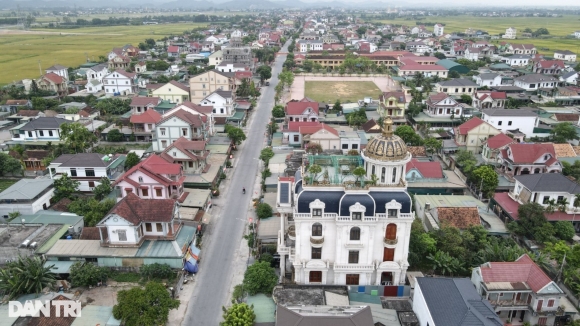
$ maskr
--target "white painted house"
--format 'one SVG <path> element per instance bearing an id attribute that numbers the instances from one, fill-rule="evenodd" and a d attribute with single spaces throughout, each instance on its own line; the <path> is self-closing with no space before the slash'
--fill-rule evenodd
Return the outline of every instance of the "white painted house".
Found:
<path id="1" fill-rule="evenodd" d="M 444 26 L 441 24 L 438 23 L 434 25 L 434 35 L 438 37 L 445 35 L 444 34 Z"/>
<path id="2" fill-rule="evenodd" d="M 520 109 L 489 108 L 491 109 L 483 109 L 481 119 L 504 133 L 509 130 L 518 130 L 526 135 L 528 138 L 533 136 L 534 130 L 539 124 L 539 118 L 537 114 L 530 110 Z"/>
<path id="3" fill-rule="evenodd" d="M 23 215 L 33 214 L 41 210 L 46 210 L 50 205 L 50 199 L 54 196 L 53 180 L 49 179 L 21 179 L 0 193 L 0 217 L 8 218 L 10 213 L 17 212 Z"/>
<path id="4" fill-rule="evenodd" d="M 558 86 L 559 79 L 554 77 L 541 74 L 529 74 L 521 76 L 514 78 L 514 86 L 520 87 L 528 91 L 534 91 L 540 88 L 553 88 Z"/>
<path id="5" fill-rule="evenodd" d="M 473 78 L 476 84 L 481 87 L 486 86 L 490 87 L 495 86 L 501 86 L 502 84 L 502 76 L 498 74 L 494 73 L 484 73 L 477 75 L 473 76 Z"/>
<path id="6" fill-rule="evenodd" d="M 405 167 L 411 156 L 404 142 L 397 136 L 393 134 L 392 121 L 387 117 L 383 134 L 371 139 L 360 157 L 352 156 L 350 162 L 365 169 L 367 183 L 373 175 L 377 176 L 376 187 L 361 186 L 361 180 L 332 162 L 336 159 L 345 161 L 344 156 L 334 158 L 328 157 L 323 160 L 311 155 L 304 159 L 311 164 L 320 164 L 325 172 L 314 176 L 303 165 L 293 177 L 278 178 L 277 210 L 281 216 L 281 226 L 278 239 L 278 252 L 281 257 L 281 275 L 285 275 L 285 270 L 291 265 L 293 269 L 293 281 L 300 284 L 371 285 L 397 285 L 405 283 L 410 232 L 414 216 L 411 205 L 411 200 L 406 190 Z M 293 214 L 293 220 L 288 219 L 289 214 Z M 311 184 L 315 178 L 318 185 Z"/>
<path id="7" fill-rule="evenodd" d="M 502 61 L 509 65 L 513 67 L 518 67 L 527 66 L 531 57 L 527 55 L 517 54 L 514 55 L 508 57 L 504 57 L 503 56 Z"/>
<path id="8" fill-rule="evenodd" d="M 60 125 L 71 122 L 65 119 L 54 117 L 39 117 L 19 126 L 12 128 L 10 131 L 12 135 L 12 141 L 19 141 L 32 142 L 41 141 L 49 141 L 56 142 L 60 141 Z"/>
<path id="9" fill-rule="evenodd" d="M 575 62 L 577 59 L 577 54 L 574 52 L 567 50 L 556 50 L 558 51 L 554 51 L 554 59 L 557 59 L 562 60 L 568 62 Z"/>
<path id="10" fill-rule="evenodd" d="M 51 178 L 58 178 L 64 174 L 66 174 L 79 183 L 78 191 L 85 192 L 93 191 L 95 187 L 101 184 L 101 179 L 104 178 L 114 179 L 123 172 L 123 167 L 118 166 L 125 161 L 121 156 L 104 155 L 96 153 L 78 153 L 76 154 L 64 154 L 53 160 L 48 167 Z"/>
<path id="11" fill-rule="evenodd" d="M 119 95 L 125 95 L 137 93 L 137 87 L 138 89 L 136 74 L 127 72 L 119 69 L 110 73 L 103 78 L 105 93 L 110 96 Z"/>
<path id="12" fill-rule="evenodd" d="M 66 79 L 67 80 L 69 80 L 68 69 L 67 67 L 57 64 L 54 65 L 46 69 L 46 73 L 53 73 L 62 77 Z"/>
<path id="13" fill-rule="evenodd" d="M 86 75 L 87 81 L 96 80 L 102 82 L 103 78 L 109 73 L 108 70 L 108 66 L 106 63 L 102 63 L 89 68 L 86 71 Z"/>
<path id="14" fill-rule="evenodd" d="M 501 38 L 508 39 L 516 39 L 517 31 L 517 29 L 512 27 L 508 27 L 510 28 L 507 28 L 505 34 L 501 36 L 503 37 Z"/>
<path id="15" fill-rule="evenodd" d="M 232 91 L 216 90 L 202 100 L 200 104 L 203 106 L 213 106 L 213 113 L 214 117 L 231 117 L 234 113 L 234 103 L 232 93 Z"/>
<path id="16" fill-rule="evenodd" d="M 211 113 L 213 110 L 213 106 L 193 106 L 198 108 L 209 109 L 209 112 L 203 113 L 198 110 L 187 107 L 185 103 L 169 111 L 164 114 L 161 121 L 157 123 L 154 133 L 153 142 L 153 150 L 157 152 L 162 151 L 179 138 L 184 137 L 189 140 L 206 140 L 210 133 Z"/>

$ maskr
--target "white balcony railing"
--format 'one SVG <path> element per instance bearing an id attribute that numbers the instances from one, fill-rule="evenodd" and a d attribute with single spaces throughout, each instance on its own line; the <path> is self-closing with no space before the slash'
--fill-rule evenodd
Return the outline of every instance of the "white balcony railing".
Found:
<path id="1" fill-rule="evenodd" d="M 372 265 L 352 264 L 334 264 L 334 269 L 335 271 L 342 270 L 347 270 L 366 271 L 373 271 L 375 268 L 375 266 L 371 264 Z"/>

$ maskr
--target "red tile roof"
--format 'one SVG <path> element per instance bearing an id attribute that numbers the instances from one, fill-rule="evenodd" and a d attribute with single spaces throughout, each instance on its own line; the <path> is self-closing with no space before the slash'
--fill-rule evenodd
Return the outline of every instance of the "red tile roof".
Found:
<path id="1" fill-rule="evenodd" d="M 491 137 L 487 140 L 487 144 L 489 148 L 494 149 L 498 149 L 506 145 L 514 142 L 514 140 L 508 136 L 502 133 L 499 134 L 492 137 Z"/>
<path id="2" fill-rule="evenodd" d="M 389 98 L 392 97 L 394 97 L 398 103 L 406 103 L 405 93 L 403 92 L 399 92 L 393 91 L 395 92 L 383 92 L 383 94 L 379 96 L 381 100 L 384 101 Z"/>
<path id="3" fill-rule="evenodd" d="M 121 69 L 117 69 L 115 72 L 124 76 L 128 78 L 134 78 L 136 75 L 136 73 L 130 73 L 126 71 Z"/>
<path id="4" fill-rule="evenodd" d="M 532 163 L 542 156 L 546 154 L 551 154 L 552 157 L 556 157 L 555 151 L 553 145 L 550 143 L 539 143 L 529 144 L 515 143 L 508 146 L 512 153 L 513 161 L 515 164 Z"/>
<path id="5" fill-rule="evenodd" d="M 158 123 L 162 118 L 161 114 L 154 110 L 154 109 L 151 108 L 141 114 L 135 114 L 130 117 L 130 122 L 133 123 Z"/>
<path id="6" fill-rule="evenodd" d="M 319 112 L 319 106 L 317 102 L 305 102 L 299 101 L 301 102 L 288 102 L 285 108 L 285 111 L 287 115 L 301 115 L 309 108 L 311 108 L 317 115 Z"/>
<path id="7" fill-rule="evenodd" d="M 560 60 L 547 60 L 543 61 L 540 61 L 538 62 L 541 67 L 544 68 L 550 68 L 553 66 L 555 66 L 562 69 L 564 68 L 564 62 Z"/>
<path id="8" fill-rule="evenodd" d="M 169 46 L 167 52 L 170 53 L 175 53 L 179 52 L 179 47 L 177 46 Z"/>
<path id="9" fill-rule="evenodd" d="M 337 131 L 333 128 L 323 123 L 319 124 L 321 125 L 315 126 L 301 126 L 299 129 L 300 134 L 306 135 L 311 134 L 313 134 L 321 130 L 325 130 L 337 136 L 338 136 L 338 131 Z"/>
<path id="10" fill-rule="evenodd" d="M 430 103 L 435 104 L 449 97 L 450 96 L 443 92 L 440 92 L 440 93 L 432 95 L 429 96 L 428 100 Z"/>
<path id="11" fill-rule="evenodd" d="M 527 284 L 536 294 L 552 281 L 533 261 L 527 254 L 524 254 L 514 262 L 490 262 L 481 266 L 482 279 L 484 283 L 489 283 L 504 282 L 515 283 L 519 282 Z"/>
<path id="12" fill-rule="evenodd" d="M 184 101 L 183 100 L 182 105 L 187 107 L 199 113 L 207 115 L 213 113 L 213 106 L 204 106 L 195 104 L 189 101 Z"/>
<path id="13" fill-rule="evenodd" d="M 175 117 L 180 119 L 187 123 L 191 126 L 199 128 L 203 126 L 203 123 L 207 121 L 207 116 L 194 114 L 182 108 L 172 112 L 168 115 L 163 118 L 159 123 L 162 123 L 170 119 Z"/>
<path id="14" fill-rule="evenodd" d="M 242 79 L 247 79 L 252 77 L 252 72 L 250 71 L 236 71 L 234 74 L 235 79 L 241 80 Z"/>
<path id="15" fill-rule="evenodd" d="M 443 173 L 442 168 L 439 162 L 428 162 L 420 161 L 414 158 L 406 164 L 406 169 L 407 173 L 412 169 L 417 169 L 421 174 L 425 178 L 443 178 Z"/>
<path id="16" fill-rule="evenodd" d="M 184 177 L 176 181 L 170 180 L 163 175 L 180 175 L 182 166 L 179 164 L 170 163 L 157 155 L 152 155 L 131 168 L 122 175 L 115 181 L 114 185 L 116 185 L 122 181 L 125 181 L 133 185 L 134 181 L 129 177 L 133 174 L 138 171 L 143 173 L 154 179 L 161 184 L 165 186 L 174 185 L 182 185 Z"/>
<path id="17" fill-rule="evenodd" d="M 56 84 L 60 84 L 64 82 L 64 78 L 54 73 L 48 73 L 44 75 L 43 78 L 52 82 Z"/>
<path id="18" fill-rule="evenodd" d="M 34 117 L 38 115 L 41 112 L 38 110 L 19 110 L 17 113 L 18 116 Z"/>
<path id="19" fill-rule="evenodd" d="M 466 135 L 469 131 L 485 122 L 479 118 L 478 117 L 474 117 L 457 127 L 458 133 L 460 135 Z"/>
<path id="20" fill-rule="evenodd" d="M 41 326 L 69 326 L 75 321 L 76 317 L 69 316 L 67 317 L 63 317 L 65 313 L 65 306 L 63 305 L 50 304 L 50 311 L 45 317 L 42 313 L 37 317 L 20 317 L 15 321 L 14 325 Z M 59 301 L 63 300 L 68 301 L 72 301 L 72 300 L 63 295 L 59 295 L 50 300 L 51 302 L 55 300 Z M 58 314 L 61 317 L 57 317 L 57 308 L 59 310 Z M 79 318 L 83 318 L 80 315 Z"/>
<path id="21" fill-rule="evenodd" d="M 145 97 L 140 96 L 136 97 L 133 97 L 131 100 L 130 106 L 146 106 L 151 104 L 156 106 L 157 105 L 161 102 L 161 98 L 157 97 Z"/>
<path id="22" fill-rule="evenodd" d="M 134 225 L 138 225 L 142 222 L 168 222 L 172 221 L 174 217 L 173 214 L 175 207 L 175 201 L 172 199 L 142 199 L 133 193 L 130 193 L 122 199 L 110 210 L 108 214 L 114 214 L 118 215 Z"/>
<path id="23" fill-rule="evenodd" d="M 99 233 L 99 228 L 97 227 L 83 227 L 81 233 L 81 234 L 79 239 L 84 240 L 101 240 L 101 237 Z"/>
<path id="24" fill-rule="evenodd" d="M 26 105 L 28 104 L 28 100 L 7 100 L 6 103 L 6 105 Z"/>
<path id="25" fill-rule="evenodd" d="M 319 122 L 297 122 L 293 121 L 288 123 L 288 128 L 285 130 L 290 131 L 299 132 L 301 127 L 306 126 L 317 126 L 321 123 Z"/>
<path id="26" fill-rule="evenodd" d="M 419 64 L 407 64 L 398 68 L 400 69 L 398 70 L 407 71 L 447 71 L 448 69 L 442 66 L 436 64 L 432 65 L 431 64 L 427 65 Z"/>

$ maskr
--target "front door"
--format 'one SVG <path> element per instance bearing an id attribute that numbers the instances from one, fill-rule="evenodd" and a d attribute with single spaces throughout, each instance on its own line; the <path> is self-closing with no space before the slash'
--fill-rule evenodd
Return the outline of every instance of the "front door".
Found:
<path id="1" fill-rule="evenodd" d="M 346 277 L 346 285 L 359 285 L 359 274 L 347 274 Z"/>

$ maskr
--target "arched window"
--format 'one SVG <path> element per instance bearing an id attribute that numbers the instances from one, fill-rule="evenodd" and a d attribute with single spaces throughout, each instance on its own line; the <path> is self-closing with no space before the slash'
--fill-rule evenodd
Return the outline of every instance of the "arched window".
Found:
<path id="1" fill-rule="evenodd" d="M 392 183 L 395 183 L 396 182 L 396 178 L 397 170 L 396 168 L 393 168 L 392 177 Z"/>
<path id="2" fill-rule="evenodd" d="M 397 225 L 393 223 L 391 223 L 387 225 L 385 237 L 388 240 L 395 240 L 397 237 Z"/>
<path id="3" fill-rule="evenodd" d="M 316 223 L 312 225 L 312 236 L 322 236 L 322 225 L 320 223 Z"/>
<path id="4" fill-rule="evenodd" d="M 350 240 L 360 240 L 360 235 L 361 231 L 359 227 L 354 227 L 350 229 Z"/>
<path id="5" fill-rule="evenodd" d="M 384 166 L 381 171 L 381 183 L 385 184 L 383 183 L 385 183 L 386 169 Z"/>

